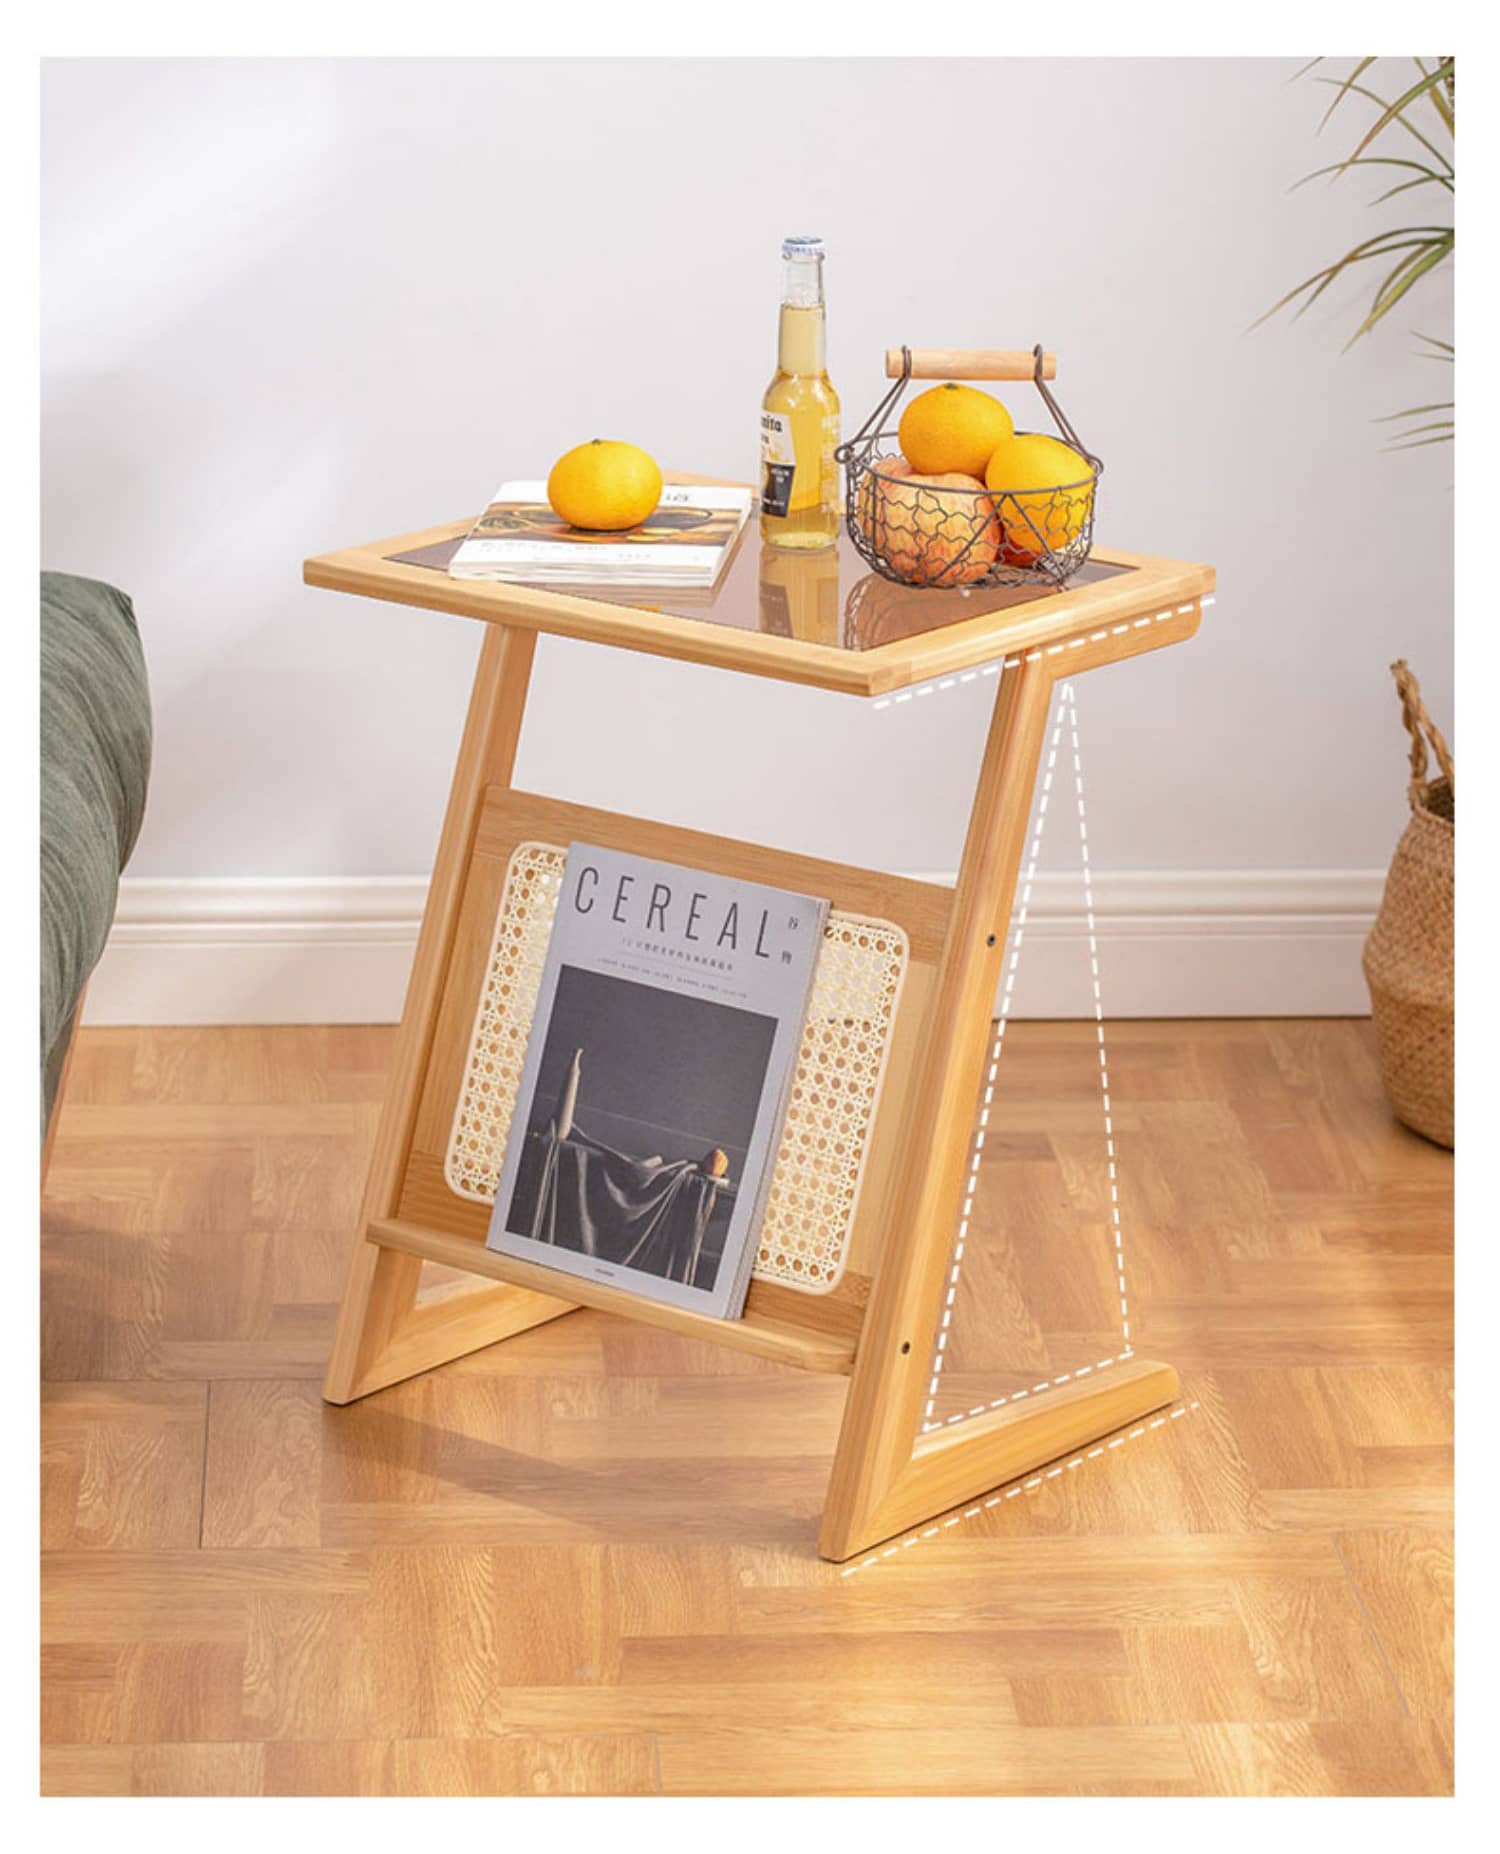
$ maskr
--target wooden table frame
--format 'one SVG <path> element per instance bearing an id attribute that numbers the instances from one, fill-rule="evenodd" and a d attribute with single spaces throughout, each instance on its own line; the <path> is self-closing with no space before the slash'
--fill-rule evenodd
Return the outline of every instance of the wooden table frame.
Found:
<path id="1" fill-rule="evenodd" d="M 1054 682 L 1191 637 L 1214 578 L 1209 567 L 1095 550 L 1133 572 L 862 653 L 514 585 L 455 581 L 390 557 L 463 531 L 464 523 L 307 561 L 308 583 L 487 620 L 323 1394 L 343 1404 L 586 1305 L 852 1379 L 819 1538 L 821 1555 L 836 1562 L 1140 1418 L 1174 1398 L 1178 1380 L 1171 1366 L 1131 1356 L 1095 1379 L 933 1430 L 921 1426 L 1023 842 Z M 757 1281 L 741 1321 L 716 1321 L 485 1250 L 486 1215 L 434 1184 L 420 1119 L 448 1099 L 477 998 L 474 922 L 492 918 L 498 855 L 521 828 L 551 828 L 557 841 L 597 832 L 635 849 L 832 896 L 874 901 L 909 928 L 915 982 L 907 985 L 868 1163 L 880 1168 L 880 1190 L 863 1192 L 865 1273 L 825 1297 Z M 871 696 L 1004 658 L 956 885 L 952 892 L 513 792 L 511 780 L 538 632 L 545 631 Z M 489 1288 L 425 1304 L 417 1297 L 424 1259 L 490 1278 Z"/>

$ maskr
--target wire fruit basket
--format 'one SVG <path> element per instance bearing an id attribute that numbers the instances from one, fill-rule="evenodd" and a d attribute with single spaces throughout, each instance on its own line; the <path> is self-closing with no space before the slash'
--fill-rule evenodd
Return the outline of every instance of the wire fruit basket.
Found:
<path id="1" fill-rule="evenodd" d="M 1046 383 L 1056 372 L 1056 359 L 1039 345 L 1031 351 L 888 349 L 885 371 L 895 382 L 856 435 L 835 452 L 846 473 L 846 528 L 857 551 L 879 575 L 902 584 L 927 588 L 1061 586 L 1087 561 L 1092 546 L 1096 488 L 1104 464 L 1083 445 Z M 897 448 L 894 414 L 912 379 L 1032 380 L 1064 444 L 1077 455 L 1081 469 L 1069 482 L 983 487 L 947 478 L 914 476 Z"/>

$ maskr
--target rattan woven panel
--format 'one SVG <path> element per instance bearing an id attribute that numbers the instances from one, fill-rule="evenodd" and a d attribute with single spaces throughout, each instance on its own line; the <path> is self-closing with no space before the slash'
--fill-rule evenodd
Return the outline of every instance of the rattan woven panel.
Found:
<path id="1" fill-rule="evenodd" d="M 906 933 L 892 923 L 830 912 L 760 1235 L 755 1276 L 813 1292 L 827 1292 L 837 1284 L 843 1269 L 909 950 Z M 453 1193 L 475 1201 L 493 1203 L 567 856 L 563 847 L 530 841 L 516 846 L 508 865 L 492 946 L 445 1158 L 445 1178 Z"/>

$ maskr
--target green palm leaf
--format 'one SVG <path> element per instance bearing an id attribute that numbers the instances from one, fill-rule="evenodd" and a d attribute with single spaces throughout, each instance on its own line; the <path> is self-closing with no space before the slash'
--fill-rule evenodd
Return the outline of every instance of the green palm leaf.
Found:
<path id="1" fill-rule="evenodd" d="M 1430 412 L 1450 410 L 1454 409 L 1454 402 L 1436 402 L 1432 404 L 1411 408 L 1385 415 L 1378 416 L 1374 422 L 1389 422 L 1421 415 Z"/>
<path id="2" fill-rule="evenodd" d="M 1383 127 L 1393 122 L 1404 128 L 1448 170 L 1452 172 L 1452 165 L 1438 148 L 1425 136 L 1416 127 L 1406 115 L 1398 114 L 1388 117 Z M 1380 106 L 1382 112 L 1390 112 L 1391 105 L 1376 93 L 1362 85 L 1352 84 L 1348 87 L 1354 93 L 1362 96 Z M 1368 142 L 1368 136 L 1354 152 L 1358 154 Z M 1321 82 L 1332 83 L 1333 79 L 1320 79 Z"/>
<path id="3" fill-rule="evenodd" d="M 1376 62 L 1376 58 L 1372 56 L 1361 58 L 1352 71 L 1339 86 L 1320 123 L 1318 132 L 1320 133 L 1357 80 Z M 1312 68 L 1311 64 L 1303 67 L 1299 75 Z M 1313 64 L 1322 61 L 1314 59 Z"/>
<path id="4" fill-rule="evenodd" d="M 1456 179 L 1453 159 L 1412 120 L 1411 112 L 1425 96 L 1430 100 L 1442 132 L 1451 138 L 1454 130 L 1455 58 L 1411 59 L 1418 75 L 1389 99 L 1365 80 L 1377 58 L 1356 59 L 1343 77 L 1319 76 L 1335 92 L 1319 124 L 1319 134 L 1347 100 L 1357 96 L 1373 105 L 1375 113 L 1346 158 L 1317 168 L 1294 183 L 1293 192 L 1319 177 L 1337 181 L 1353 169 L 1380 168 L 1397 170 L 1392 182 L 1369 202 L 1378 207 L 1407 192 L 1436 185 L 1453 194 Z M 1453 255 L 1456 242 L 1452 224 L 1392 227 L 1361 240 L 1288 291 L 1250 326 L 1257 326 L 1295 303 L 1294 316 L 1303 316 L 1340 278 L 1357 266 L 1385 260 L 1389 264 L 1345 347 L 1345 351 L 1376 328 L 1417 284 Z M 1453 440 L 1453 401 L 1408 408 L 1375 421 L 1404 426 L 1388 449 L 1404 449 Z M 1367 152 L 1393 126 L 1405 130 L 1429 159 Z M 1453 363 L 1453 344 L 1436 337 L 1417 335 L 1424 356 Z M 1326 60 L 1315 57 L 1295 73 L 1300 79 Z"/>
<path id="5" fill-rule="evenodd" d="M 1455 131 L 1454 111 L 1452 99 L 1455 77 L 1452 58 L 1445 61 L 1448 66 L 1447 74 L 1442 82 L 1436 85 L 1430 93 L 1432 102 L 1448 134 L 1452 136 Z M 1418 70 L 1426 74 L 1429 68 L 1422 58 L 1414 58 Z"/>
<path id="6" fill-rule="evenodd" d="M 1354 152 L 1358 156 L 1394 120 L 1405 120 L 1403 113 L 1408 106 L 1443 83 L 1454 68 L 1454 60 L 1450 58 L 1444 60 L 1435 71 L 1423 73 L 1395 102 L 1386 105 L 1383 113 L 1369 128 Z"/>
<path id="7" fill-rule="evenodd" d="M 1453 237 L 1450 231 L 1447 237 L 1428 244 L 1426 248 L 1399 262 L 1377 290 L 1369 312 L 1346 344 L 1346 348 L 1372 329 L 1420 278 L 1445 259 L 1453 250 Z"/>
<path id="8" fill-rule="evenodd" d="M 1451 174 L 1439 172 L 1423 163 L 1391 157 L 1363 156 L 1329 164 L 1313 171 L 1294 182 L 1289 191 L 1294 192 L 1318 178 L 1330 174 L 1337 177 L 1354 167 L 1387 166 L 1410 170 L 1436 181 L 1452 191 L 1454 184 Z"/>
<path id="9" fill-rule="evenodd" d="M 1450 192 L 1454 191 L 1453 182 L 1449 178 L 1432 173 L 1428 173 L 1417 178 L 1398 183 L 1379 195 L 1371 204 L 1378 205 L 1408 190 L 1434 183 L 1441 184 Z"/>
<path id="10" fill-rule="evenodd" d="M 1299 283 L 1252 323 L 1255 328 L 1305 293 L 1311 292 L 1296 313 L 1300 318 L 1350 265 L 1381 257 L 1403 249 L 1420 251 L 1428 249 L 1432 242 L 1431 233 L 1445 233 L 1448 228 L 1402 228 L 1376 234 L 1353 247 L 1338 260 Z"/>

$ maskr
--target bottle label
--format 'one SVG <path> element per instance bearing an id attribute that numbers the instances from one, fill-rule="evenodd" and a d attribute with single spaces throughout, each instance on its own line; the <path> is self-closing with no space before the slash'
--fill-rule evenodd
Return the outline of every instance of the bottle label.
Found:
<path id="1" fill-rule="evenodd" d="M 795 454 L 790 415 L 762 410 L 761 416 L 761 455 L 763 474 L 761 495 L 763 512 L 784 517 L 789 513 L 795 470 Z"/>

